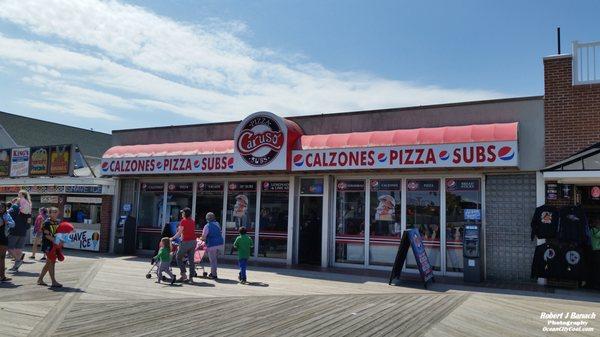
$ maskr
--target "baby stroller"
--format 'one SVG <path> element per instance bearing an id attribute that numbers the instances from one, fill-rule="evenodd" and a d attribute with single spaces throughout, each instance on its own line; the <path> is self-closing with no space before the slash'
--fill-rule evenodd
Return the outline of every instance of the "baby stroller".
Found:
<path id="1" fill-rule="evenodd" d="M 204 266 L 202 263 L 206 254 L 206 247 L 205 242 L 199 239 L 197 239 L 197 243 L 194 255 L 194 261 L 196 270 L 201 269 L 202 269 L 202 278 L 206 278 L 208 274 L 205 270 Z M 197 271 L 194 276 L 195 277 L 199 277 Z"/>
<path id="2" fill-rule="evenodd" d="M 152 278 L 152 273 L 153 271 L 158 272 L 158 269 L 160 261 L 154 260 L 151 269 L 147 272 L 146 276 L 147 280 Z M 176 253 L 178 248 L 178 244 L 174 242 L 172 242 L 171 247 L 171 254 L 170 252 L 171 258 L 172 262 L 175 258 Z M 167 280 L 165 276 L 163 276 L 163 281 L 167 281 Z M 162 248 L 162 244 L 159 243 L 159 249 Z"/>

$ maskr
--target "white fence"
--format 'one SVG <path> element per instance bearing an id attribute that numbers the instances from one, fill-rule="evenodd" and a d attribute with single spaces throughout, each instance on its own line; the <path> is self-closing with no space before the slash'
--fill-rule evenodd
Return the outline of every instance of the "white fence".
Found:
<path id="1" fill-rule="evenodd" d="M 579 43 L 575 40 L 573 43 L 573 85 L 591 84 L 600 83 L 600 41 L 588 43 Z"/>

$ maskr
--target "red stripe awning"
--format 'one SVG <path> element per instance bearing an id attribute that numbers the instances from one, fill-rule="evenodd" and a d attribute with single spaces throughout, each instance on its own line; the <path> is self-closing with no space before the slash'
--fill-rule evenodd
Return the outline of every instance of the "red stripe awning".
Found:
<path id="1" fill-rule="evenodd" d="M 301 137 L 300 149 L 306 150 L 315 149 L 342 148 L 352 148 L 386 146 L 400 146 L 430 144 L 440 144 L 486 142 L 507 141 L 517 141 L 518 122 L 513 123 L 506 123 L 462 126 L 454 126 L 431 128 L 407 129 L 383 131 L 360 132 L 337 134 L 313 135 L 305 135 Z"/>
<path id="2" fill-rule="evenodd" d="M 387 146 L 399 146 L 429 144 L 441 144 L 510 141 L 517 141 L 518 122 L 506 123 L 428 128 L 346 133 L 339 134 L 303 135 L 296 144 L 296 148 L 304 150 L 336 148 L 353 148 Z M 139 145 L 113 146 L 104 153 L 103 158 L 151 157 L 164 156 L 193 155 L 228 154 L 234 151 L 234 140 L 224 140 L 220 141 L 190 142 Z"/>
<path id="3" fill-rule="evenodd" d="M 192 142 L 171 143 L 138 145 L 118 146 L 111 147 L 104 153 L 103 158 L 116 158 L 139 157 L 169 156 L 186 155 L 198 155 L 221 154 L 233 153 L 234 145 L 232 140 L 224 140 L 222 141 Z"/>

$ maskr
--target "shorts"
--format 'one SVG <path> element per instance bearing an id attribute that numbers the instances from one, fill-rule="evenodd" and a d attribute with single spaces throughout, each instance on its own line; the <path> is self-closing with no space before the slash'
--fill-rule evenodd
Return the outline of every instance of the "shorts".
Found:
<path id="1" fill-rule="evenodd" d="M 26 237 L 24 236 L 16 236 L 12 235 L 8 237 L 8 249 L 23 249 L 25 245 L 26 241 Z"/>
<path id="2" fill-rule="evenodd" d="M 39 231 L 32 231 L 32 236 L 35 238 L 39 238 L 41 239 L 43 234 L 41 230 Z"/>

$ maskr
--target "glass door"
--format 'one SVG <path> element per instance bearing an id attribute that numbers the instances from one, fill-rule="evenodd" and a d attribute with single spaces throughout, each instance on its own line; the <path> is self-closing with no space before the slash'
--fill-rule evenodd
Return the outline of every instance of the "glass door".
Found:
<path id="1" fill-rule="evenodd" d="M 407 193 L 406 218 L 406 229 L 418 228 L 423 240 L 426 252 L 433 270 L 437 271 L 441 271 L 440 230 L 440 183 L 439 179 L 411 179 L 406 182 Z M 416 268 L 416 263 L 413 252 L 409 252 L 406 261 L 407 268 Z"/>
<path id="2" fill-rule="evenodd" d="M 222 225 L 223 200 L 224 196 L 224 182 L 199 182 L 197 186 L 195 215 L 196 227 L 202 229 L 206 223 L 206 213 L 211 212 L 215 214 L 217 222 Z"/>
<path id="3" fill-rule="evenodd" d="M 299 230 L 298 253 L 298 262 L 302 264 L 321 265 L 322 226 L 323 196 L 301 196 L 299 204 Z"/>

